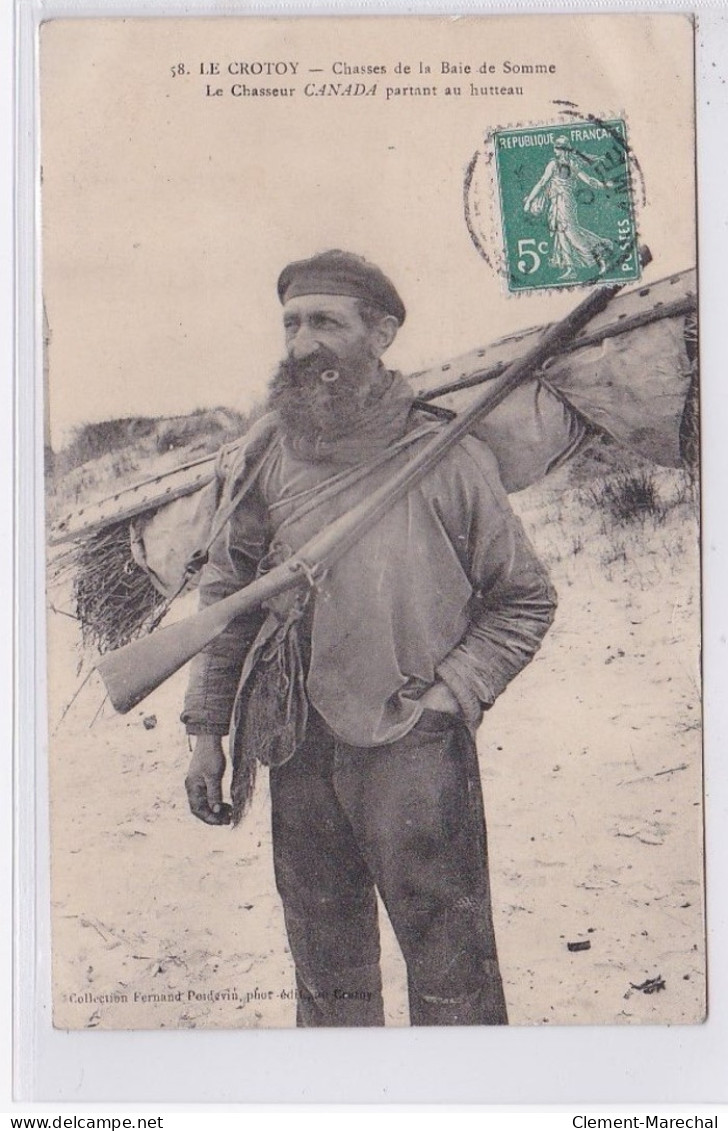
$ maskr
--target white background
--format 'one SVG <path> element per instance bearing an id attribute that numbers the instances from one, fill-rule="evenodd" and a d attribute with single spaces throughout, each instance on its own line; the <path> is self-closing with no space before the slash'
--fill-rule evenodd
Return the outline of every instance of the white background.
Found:
<path id="1" fill-rule="evenodd" d="M 0 68 L 3 78 L 0 88 L 0 257 L 0 472 L 0 521 L 3 527 L 0 542 L 0 589 L 4 598 L 0 603 L 0 691 L 2 695 L 0 755 L 0 905 L 9 911 L 12 905 L 11 873 L 12 765 L 12 568 L 12 422 L 12 343 L 13 309 L 11 248 L 12 244 L 12 57 L 11 50 L 12 6 L 5 3 L 0 10 Z M 0 1104 L 9 1102 L 10 1091 L 11 989 L 11 915 L 6 913 L 0 921 Z"/>

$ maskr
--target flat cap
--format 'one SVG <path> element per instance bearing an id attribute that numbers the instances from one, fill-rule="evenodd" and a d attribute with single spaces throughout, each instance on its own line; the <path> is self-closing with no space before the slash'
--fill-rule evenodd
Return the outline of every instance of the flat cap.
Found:
<path id="1" fill-rule="evenodd" d="M 334 248 L 310 258 L 289 264 L 282 272 L 278 281 L 278 294 L 282 304 L 294 297 L 315 294 L 342 295 L 357 298 L 381 307 L 386 314 L 393 315 L 400 324 L 404 322 L 406 314 L 404 305 L 394 286 L 381 270 L 360 256 Z"/>

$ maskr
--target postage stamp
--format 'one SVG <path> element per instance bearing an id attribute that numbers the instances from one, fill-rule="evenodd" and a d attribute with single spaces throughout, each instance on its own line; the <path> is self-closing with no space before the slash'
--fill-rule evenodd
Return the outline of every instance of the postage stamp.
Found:
<path id="1" fill-rule="evenodd" d="M 563 124 L 496 130 L 493 139 L 504 258 L 508 290 L 515 292 L 606 282 L 637 280 L 641 275 L 630 176 L 630 160 L 625 122 L 621 119 L 603 121 L 595 119 Z"/>

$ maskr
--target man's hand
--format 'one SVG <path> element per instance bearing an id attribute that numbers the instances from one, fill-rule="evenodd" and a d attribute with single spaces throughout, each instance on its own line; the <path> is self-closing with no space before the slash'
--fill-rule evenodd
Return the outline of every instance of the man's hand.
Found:
<path id="1" fill-rule="evenodd" d="M 419 700 L 423 708 L 457 716 L 461 714 L 459 703 L 451 690 L 444 682 L 438 681 L 429 688 Z"/>
<path id="2" fill-rule="evenodd" d="M 190 809 L 193 814 L 205 823 L 213 825 L 228 825 L 231 821 L 231 807 L 222 801 L 222 780 L 225 768 L 225 758 L 220 737 L 213 735 L 199 735 L 197 739 L 185 783 Z"/>

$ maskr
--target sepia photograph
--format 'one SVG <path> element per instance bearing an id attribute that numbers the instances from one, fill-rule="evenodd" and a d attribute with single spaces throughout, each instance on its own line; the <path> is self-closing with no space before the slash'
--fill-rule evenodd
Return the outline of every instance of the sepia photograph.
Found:
<path id="1" fill-rule="evenodd" d="M 655 12 L 563 16 L 51 19 L 40 26 L 40 87 L 47 673 L 53 1023 L 58 1030 L 266 1029 L 309 1027 L 698 1025 L 706 1019 L 701 654 L 699 369 L 693 16 Z"/>

